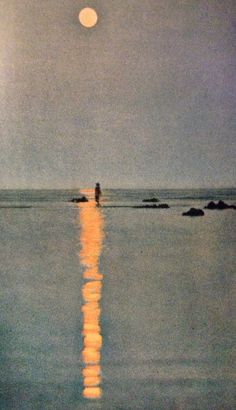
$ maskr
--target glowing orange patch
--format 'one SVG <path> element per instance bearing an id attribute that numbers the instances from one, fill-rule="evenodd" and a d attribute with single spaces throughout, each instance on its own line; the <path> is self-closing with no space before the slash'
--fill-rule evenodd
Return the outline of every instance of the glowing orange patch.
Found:
<path id="1" fill-rule="evenodd" d="M 88 387 L 84 388 L 83 392 L 83 396 L 86 398 L 91 399 L 97 399 L 101 397 L 101 388 L 97 387 Z"/>
<path id="2" fill-rule="evenodd" d="M 84 377 L 95 377 L 99 375 L 100 375 L 101 369 L 99 365 L 92 365 L 90 366 L 86 366 L 88 367 L 84 368 L 82 372 Z"/>
<path id="3" fill-rule="evenodd" d="M 84 377 L 84 386 L 97 386 L 99 385 L 101 380 L 100 381 L 100 376 L 95 376 L 91 377 Z"/>
<path id="4" fill-rule="evenodd" d="M 101 348 L 102 344 L 102 339 L 101 335 L 97 334 L 98 333 L 93 333 L 87 332 L 87 333 L 84 338 L 84 345 L 85 347 L 89 347 L 94 348 L 98 350 Z"/>
<path id="5" fill-rule="evenodd" d="M 93 348 L 87 348 L 86 346 L 82 352 L 82 357 L 85 364 L 99 364 L 100 360 L 100 352 Z"/>

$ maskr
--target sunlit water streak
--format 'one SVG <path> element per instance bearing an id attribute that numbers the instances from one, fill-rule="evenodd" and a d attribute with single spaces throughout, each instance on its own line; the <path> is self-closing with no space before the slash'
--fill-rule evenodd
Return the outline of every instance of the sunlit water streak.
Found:
<path id="1" fill-rule="evenodd" d="M 102 282 L 103 276 L 99 271 L 99 260 L 101 252 L 104 233 L 103 232 L 104 223 L 101 209 L 97 207 L 94 200 L 90 199 L 88 203 L 81 203 L 78 205 L 80 209 L 80 223 L 81 227 L 80 240 L 81 249 L 79 254 L 81 263 L 85 268 L 83 273 L 84 283 L 82 289 L 83 304 L 82 308 L 83 318 L 83 326 L 82 330 L 83 342 L 82 359 L 84 366 L 82 373 L 83 377 L 83 397 L 90 399 L 95 399 L 100 398 L 102 394 L 101 383 L 101 368 L 100 364 L 102 340 L 100 321 L 100 312 L 101 314 L 100 304 L 102 288 Z M 83 190 L 81 194 L 92 198 L 93 190 Z"/>

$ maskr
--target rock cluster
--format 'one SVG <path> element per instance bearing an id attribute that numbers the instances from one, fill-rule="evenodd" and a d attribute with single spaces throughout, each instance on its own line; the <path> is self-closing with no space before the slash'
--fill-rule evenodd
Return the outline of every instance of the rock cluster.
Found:
<path id="1" fill-rule="evenodd" d="M 236 206 L 234 205 L 229 205 L 223 201 L 221 200 L 219 200 L 218 203 L 213 202 L 215 201 L 210 201 L 207 206 L 204 207 L 204 209 L 215 210 L 233 209 L 236 209 Z"/>
<path id="2" fill-rule="evenodd" d="M 236 209 L 236 206 L 234 205 L 229 205 L 223 201 L 219 199 L 218 203 L 213 202 L 215 201 L 210 201 L 204 208 L 204 209 L 213 210 L 217 210 L 232 209 Z M 184 216 L 202 216 L 204 215 L 204 211 L 202 209 L 190 208 L 190 210 L 181 214 Z"/>

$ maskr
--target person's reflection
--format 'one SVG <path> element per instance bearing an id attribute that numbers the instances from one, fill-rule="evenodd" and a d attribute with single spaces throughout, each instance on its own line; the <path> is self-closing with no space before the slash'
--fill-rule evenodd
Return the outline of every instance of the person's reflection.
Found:
<path id="1" fill-rule="evenodd" d="M 81 247 L 80 254 L 80 262 L 85 267 L 83 275 L 84 281 L 82 290 L 83 302 L 82 310 L 83 316 L 83 345 L 82 358 L 84 366 L 83 371 L 83 396 L 86 398 L 100 398 L 102 393 L 101 388 L 100 352 L 102 344 L 102 338 L 100 324 L 100 303 L 102 287 L 102 280 L 103 276 L 99 271 L 99 259 L 102 246 L 104 220 L 100 208 L 96 207 L 96 202 L 90 199 L 88 203 L 82 203 L 78 204 L 80 211 L 80 223 L 81 227 L 80 240 Z M 94 193 L 94 190 L 81 192 L 87 196 Z"/>

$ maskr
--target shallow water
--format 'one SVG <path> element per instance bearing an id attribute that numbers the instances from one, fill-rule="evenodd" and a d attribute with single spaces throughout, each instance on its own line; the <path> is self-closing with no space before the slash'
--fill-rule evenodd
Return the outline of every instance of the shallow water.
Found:
<path id="1" fill-rule="evenodd" d="M 233 320 L 235 312 L 235 210 L 206 211 L 204 217 L 194 218 L 181 217 L 190 206 L 203 207 L 210 200 L 224 199 L 227 203 L 235 203 L 236 190 L 181 191 L 175 190 L 147 191 L 106 190 L 104 194 L 102 208 L 94 208 L 92 200 L 87 204 L 78 205 L 68 202 L 79 191 L 0 191 L 1 265 L 1 316 L 0 339 L 1 361 L 1 409 L 204 409 L 234 409 L 235 375 L 233 365 Z M 142 199 L 155 195 L 172 206 L 166 210 L 135 209 L 124 207 L 140 204 Z M 84 378 L 83 369 L 97 365 L 101 371 L 96 373 L 94 381 Z M 95 389 L 96 399 L 86 398 L 85 390 L 90 382 Z M 95 337 L 85 338 L 84 325 L 95 328 Z M 86 283 L 97 283 L 91 295 L 86 293 Z M 83 306 L 94 313 L 85 318 Z"/>

